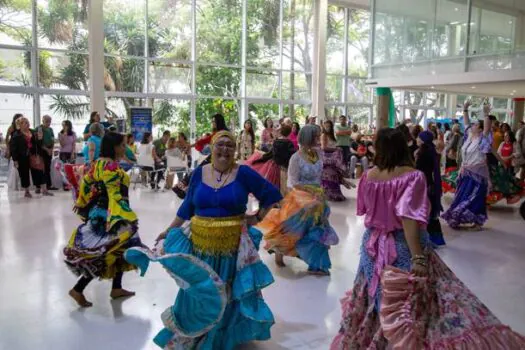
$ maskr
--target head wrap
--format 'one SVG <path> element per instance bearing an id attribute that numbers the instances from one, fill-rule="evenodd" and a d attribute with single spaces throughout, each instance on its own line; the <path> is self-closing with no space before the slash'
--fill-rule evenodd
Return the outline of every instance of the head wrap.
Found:
<path id="1" fill-rule="evenodd" d="M 430 131 L 422 131 L 418 136 L 424 144 L 430 146 L 435 149 L 435 147 L 433 143 L 434 138 L 434 134 Z"/>
<path id="2" fill-rule="evenodd" d="M 219 139 L 223 137 L 227 137 L 228 138 L 235 143 L 235 138 L 232 133 L 226 130 L 222 130 L 214 134 L 211 141 L 211 144 L 213 147 L 218 140 Z"/>
<path id="3" fill-rule="evenodd" d="M 235 145 L 236 141 L 234 136 L 230 131 L 224 130 L 223 130 L 214 134 L 211 141 L 211 145 L 212 149 L 217 141 L 221 138 L 225 137 L 229 138 Z M 232 167 L 235 163 L 235 157 L 232 157 L 230 167 Z M 213 166 L 214 160 L 213 151 L 211 157 L 211 162 Z"/>

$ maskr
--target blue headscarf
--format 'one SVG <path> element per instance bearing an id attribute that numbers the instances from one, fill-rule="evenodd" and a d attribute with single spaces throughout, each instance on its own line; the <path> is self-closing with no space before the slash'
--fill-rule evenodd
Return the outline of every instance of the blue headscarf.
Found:
<path id="1" fill-rule="evenodd" d="M 434 193 L 433 198 L 430 199 L 432 206 L 431 217 L 436 217 L 442 209 L 441 202 L 442 190 L 440 168 L 440 159 L 436 150 L 436 148 L 433 142 L 434 138 L 434 134 L 429 131 L 422 131 L 418 136 L 429 149 L 428 155 L 432 158 L 432 164 L 434 164 L 433 172 L 434 184 L 433 183 Z"/>

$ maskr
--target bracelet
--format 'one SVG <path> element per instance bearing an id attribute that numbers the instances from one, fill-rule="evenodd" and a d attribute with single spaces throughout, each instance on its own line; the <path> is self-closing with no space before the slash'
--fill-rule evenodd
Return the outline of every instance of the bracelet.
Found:
<path id="1" fill-rule="evenodd" d="M 428 266 L 426 262 L 420 261 L 417 261 L 413 262 L 413 265 L 417 265 L 427 268 Z"/>
<path id="2" fill-rule="evenodd" d="M 411 259 L 411 261 L 419 260 L 423 260 L 425 261 L 427 260 L 426 256 L 422 255 L 414 255 Z"/>

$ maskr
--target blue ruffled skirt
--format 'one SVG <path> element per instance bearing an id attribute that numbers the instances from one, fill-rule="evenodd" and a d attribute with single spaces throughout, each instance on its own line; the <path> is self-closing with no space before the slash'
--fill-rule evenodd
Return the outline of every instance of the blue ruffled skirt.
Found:
<path id="1" fill-rule="evenodd" d="M 453 202 L 447 211 L 441 216 L 448 224 L 451 228 L 457 228 L 463 224 L 473 224 L 481 226 L 486 222 L 487 218 L 486 199 L 488 191 L 488 183 L 486 179 L 468 171 L 464 171 L 466 172 L 458 178 L 456 193 Z"/>
<path id="2" fill-rule="evenodd" d="M 257 252 L 262 236 L 258 230 L 251 228 L 241 236 L 238 253 L 230 255 L 210 255 L 194 250 L 192 242 L 182 229 L 171 229 L 163 245 L 164 253 L 153 257 L 152 253 L 139 249 L 133 249 L 126 252 L 126 259 L 138 265 L 144 273 L 148 261 L 159 261 L 181 287 L 174 305 L 166 310 L 162 316 L 165 328 L 159 332 L 153 341 L 161 348 L 214 350 L 219 349 L 232 349 L 240 344 L 255 340 L 268 340 L 270 336 L 270 329 L 274 322 L 273 314 L 262 297 L 261 290 L 274 282 L 272 274 L 260 259 Z M 182 263 L 174 260 L 181 258 L 187 259 Z M 200 274 L 201 278 L 195 277 Z"/>

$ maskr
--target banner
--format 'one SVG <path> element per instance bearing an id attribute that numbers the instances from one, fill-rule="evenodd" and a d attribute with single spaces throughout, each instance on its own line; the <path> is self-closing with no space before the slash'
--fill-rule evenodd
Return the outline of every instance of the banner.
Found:
<path id="1" fill-rule="evenodd" d="M 126 120 L 124 119 L 117 119 L 116 121 L 117 131 L 120 133 L 126 133 Z"/>
<path id="2" fill-rule="evenodd" d="M 133 134 L 136 141 L 139 142 L 141 141 L 145 132 L 152 132 L 152 108 L 144 107 L 130 107 L 131 125 L 131 133 Z"/>

